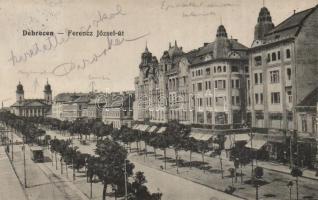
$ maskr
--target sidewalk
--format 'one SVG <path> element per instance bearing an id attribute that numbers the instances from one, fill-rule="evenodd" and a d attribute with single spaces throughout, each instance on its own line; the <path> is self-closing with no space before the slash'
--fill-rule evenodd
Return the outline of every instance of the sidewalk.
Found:
<path id="1" fill-rule="evenodd" d="M 257 161 L 258 165 L 264 168 L 265 169 L 270 170 L 287 174 L 290 174 L 291 170 L 288 166 L 276 163 L 267 162 L 261 161 Z M 304 171 L 303 169 L 303 173 L 302 177 L 311 179 L 316 180 L 318 180 L 318 176 L 316 176 L 316 172 L 312 170 L 305 169 Z"/>
<path id="2" fill-rule="evenodd" d="M 3 200 L 28 200 L 26 196 L 25 192 L 16 175 L 6 154 L 4 146 L 3 146 L 1 147 L 0 148 L 0 180 L 1 185 L 0 190 L 0 199 Z"/>

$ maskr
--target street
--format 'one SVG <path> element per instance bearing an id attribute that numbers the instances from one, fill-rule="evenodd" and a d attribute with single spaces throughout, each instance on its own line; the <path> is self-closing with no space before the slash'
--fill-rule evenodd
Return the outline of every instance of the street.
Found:
<path id="1" fill-rule="evenodd" d="M 147 186 L 151 192 L 158 192 L 158 190 L 163 193 L 162 200 L 183 199 L 210 200 L 222 200 L 241 199 L 218 191 L 182 178 L 176 176 L 153 168 L 150 168 L 137 162 L 133 161 L 135 165 L 134 172 L 140 171 L 144 172 L 147 180 Z M 76 138 L 74 141 L 74 145 L 79 147 L 79 150 L 84 153 L 94 154 L 95 142 L 92 142 L 88 145 L 82 145 Z M 64 139 L 68 139 L 70 137 L 57 134 L 55 131 L 47 130 L 47 134 L 51 135 L 52 138 Z M 197 195 L 198 193 L 202 194 L 198 197 Z M 130 157 L 127 158 L 130 159 Z"/>

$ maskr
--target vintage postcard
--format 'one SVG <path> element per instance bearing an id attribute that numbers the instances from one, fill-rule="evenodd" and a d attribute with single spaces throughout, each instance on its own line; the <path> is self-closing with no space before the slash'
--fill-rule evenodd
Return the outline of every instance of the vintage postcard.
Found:
<path id="1" fill-rule="evenodd" d="M 318 200 L 318 0 L 310 0 L 89 0 L 0 0 L 0 103 L 0 200 L 167 200 Z"/>

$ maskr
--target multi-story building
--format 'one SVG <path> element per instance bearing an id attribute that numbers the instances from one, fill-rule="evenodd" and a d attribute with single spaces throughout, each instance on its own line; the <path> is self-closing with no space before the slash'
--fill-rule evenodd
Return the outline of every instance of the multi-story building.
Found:
<path id="1" fill-rule="evenodd" d="M 53 98 L 52 111 L 52 118 L 60 119 L 61 120 L 65 120 L 64 111 L 63 113 L 64 107 L 63 109 L 64 105 L 68 102 L 71 102 L 78 98 L 81 94 L 77 93 L 61 93 L 57 95 L 56 95 L 54 99 Z"/>
<path id="2" fill-rule="evenodd" d="M 253 127 L 262 128 L 269 134 L 272 141 L 278 145 L 271 144 L 272 152 L 276 158 L 279 153 L 283 154 L 284 149 L 280 142 L 275 140 L 275 135 L 278 138 L 284 136 L 287 130 L 299 130 L 299 124 L 296 115 L 296 106 L 302 102 L 306 97 L 318 87 L 318 67 L 317 69 L 318 58 L 317 54 L 318 50 L 317 39 L 318 41 L 318 6 L 294 14 L 274 27 L 270 13 L 267 8 L 263 7 L 260 11 L 254 33 L 254 40 L 249 50 L 250 82 L 249 94 L 250 110 L 249 118 L 251 118 Z"/>
<path id="3" fill-rule="evenodd" d="M 191 124 L 202 124 L 209 125 L 214 128 L 218 128 L 218 125 L 223 128 L 232 128 L 236 125 L 241 125 L 242 122 L 245 115 L 246 103 L 246 78 L 248 75 L 248 66 L 247 47 L 238 42 L 236 39 L 228 38 L 224 25 L 220 25 L 218 28 L 215 41 L 209 43 L 205 43 L 204 46 L 199 48 L 195 55 L 194 59 L 190 65 L 190 85 L 189 83 L 191 93 L 190 97 L 191 101 Z"/>
<path id="4" fill-rule="evenodd" d="M 119 129 L 123 126 L 132 127 L 133 113 L 133 107 L 134 98 L 135 98 L 133 93 L 128 93 L 124 92 L 120 94 L 116 93 L 115 93 L 108 95 L 102 110 L 102 121 L 106 124 L 112 124 L 114 128 Z"/>
<path id="5" fill-rule="evenodd" d="M 48 81 L 44 88 L 44 98 L 42 99 L 25 99 L 24 96 L 24 91 L 23 86 L 20 82 L 17 86 L 16 95 L 16 101 L 10 108 L 10 112 L 18 116 L 31 117 L 46 117 L 51 115 L 52 101 L 52 92 L 50 84 L 49 85 Z"/>
<path id="6" fill-rule="evenodd" d="M 181 46 L 180 48 L 176 41 L 173 47 L 170 43 L 168 50 L 164 51 L 159 63 L 156 58 L 149 52 L 148 48 L 142 53 L 141 60 L 139 67 L 140 72 L 138 77 L 135 78 L 136 99 L 137 100 L 134 105 L 134 120 L 141 121 L 148 121 L 156 123 L 166 123 L 170 120 L 177 120 L 181 123 L 189 123 L 190 121 L 189 108 L 190 110 L 189 101 L 189 92 L 188 88 L 189 82 L 189 65 L 194 56 L 195 50 L 188 53 L 184 53 Z"/>

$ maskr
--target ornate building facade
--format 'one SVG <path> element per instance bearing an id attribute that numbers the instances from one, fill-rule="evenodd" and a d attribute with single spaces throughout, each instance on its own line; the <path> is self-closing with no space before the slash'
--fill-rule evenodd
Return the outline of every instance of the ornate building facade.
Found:
<path id="1" fill-rule="evenodd" d="M 211 43 L 207 43 L 202 47 L 185 53 L 176 41 L 173 47 L 170 43 L 168 49 L 163 52 L 160 62 L 150 53 L 147 46 L 141 57 L 141 63 L 139 66 L 139 76 L 135 78 L 136 100 L 134 107 L 136 121 L 148 121 L 156 123 L 167 123 L 168 121 L 175 120 L 185 124 L 200 124 L 205 125 L 226 124 L 230 128 L 235 123 L 241 123 L 245 109 L 245 101 L 246 93 L 244 89 L 248 66 L 247 51 L 247 47 L 237 42 L 237 40 L 228 38 L 224 26 L 220 26 L 217 33 L 217 37 L 215 41 Z M 216 107 L 220 105 L 222 111 L 218 112 Z M 215 86 L 219 83 L 219 87 Z M 217 100 L 219 104 L 215 103 Z"/>

